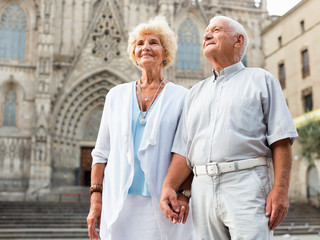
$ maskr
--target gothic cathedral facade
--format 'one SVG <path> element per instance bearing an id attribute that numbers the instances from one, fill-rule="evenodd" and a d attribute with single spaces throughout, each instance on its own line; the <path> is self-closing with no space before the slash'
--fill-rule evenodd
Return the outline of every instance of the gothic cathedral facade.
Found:
<path id="1" fill-rule="evenodd" d="M 266 0 L 78 0 L 2 0 L 0 4 L 0 200 L 13 199 L 33 199 L 38 193 L 47 194 L 63 187 L 88 185 L 90 180 L 90 153 L 94 145 L 98 130 L 105 97 L 110 89 L 118 84 L 138 80 L 140 71 L 132 64 L 126 51 L 128 34 L 136 25 L 160 14 L 165 16 L 178 37 L 178 50 L 176 60 L 164 73 L 167 80 L 189 87 L 212 74 L 210 66 L 203 57 L 201 45 L 204 31 L 210 19 L 217 15 L 224 15 L 238 20 L 247 30 L 250 40 L 248 50 L 243 62 L 248 66 L 263 67 L 264 61 L 261 33 L 269 18 L 266 8 Z"/>

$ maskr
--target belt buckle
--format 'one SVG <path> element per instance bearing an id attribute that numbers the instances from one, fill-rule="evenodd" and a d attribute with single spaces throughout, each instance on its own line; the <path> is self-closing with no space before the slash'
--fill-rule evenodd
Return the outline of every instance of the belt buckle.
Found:
<path id="1" fill-rule="evenodd" d="M 218 175 L 220 174 L 219 169 L 218 163 L 216 162 L 210 162 L 212 163 L 208 163 L 206 166 L 206 172 L 208 176 L 213 177 L 214 175 Z"/>

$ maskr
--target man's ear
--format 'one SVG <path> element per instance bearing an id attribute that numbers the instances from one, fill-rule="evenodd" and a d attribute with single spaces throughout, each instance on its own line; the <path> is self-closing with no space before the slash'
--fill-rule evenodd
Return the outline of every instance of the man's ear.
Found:
<path id="1" fill-rule="evenodd" d="M 235 40 L 234 47 L 237 48 L 241 48 L 243 46 L 244 42 L 244 36 L 242 34 L 238 34 L 236 37 L 236 42 Z"/>

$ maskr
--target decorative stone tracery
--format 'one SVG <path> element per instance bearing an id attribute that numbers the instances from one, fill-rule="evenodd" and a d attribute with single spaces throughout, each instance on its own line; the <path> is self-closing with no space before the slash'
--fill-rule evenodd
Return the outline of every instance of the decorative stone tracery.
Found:
<path id="1" fill-rule="evenodd" d="M 121 39 L 120 29 L 112 11 L 111 4 L 107 0 L 102 10 L 100 15 L 101 15 L 92 34 L 91 35 L 91 39 L 94 45 L 92 51 L 93 54 L 104 59 L 105 62 L 116 56 L 120 56 L 120 52 L 118 48 L 119 43 Z"/>

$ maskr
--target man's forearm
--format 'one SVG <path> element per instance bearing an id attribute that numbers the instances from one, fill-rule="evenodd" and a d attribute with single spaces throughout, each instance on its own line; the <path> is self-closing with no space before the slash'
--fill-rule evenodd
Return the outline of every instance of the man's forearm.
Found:
<path id="1" fill-rule="evenodd" d="M 191 172 L 184 182 L 180 185 L 179 189 L 180 189 L 187 190 L 185 189 L 190 190 L 191 188 L 191 186 L 193 178 L 193 173 Z"/>
<path id="2" fill-rule="evenodd" d="M 292 153 L 291 148 L 290 139 L 285 139 L 277 141 L 273 144 L 272 145 L 273 161 L 274 173 L 274 188 L 278 188 L 284 190 L 284 191 L 288 191 L 289 187 L 290 175 L 292 160 Z"/>
<path id="3" fill-rule="evenodd" d="M 191 171 L 186 162 L 186 158 L 178 154 L 173 154 L 171 163 L 167 174 L 163 184 L 163 187 L 170 187 L 176 190 L 184 183 L 184 184 L 188 184 L 190 185 L 191 184 L 190 180 L 189 182 L 186 181 L 191 172 Z"/>

